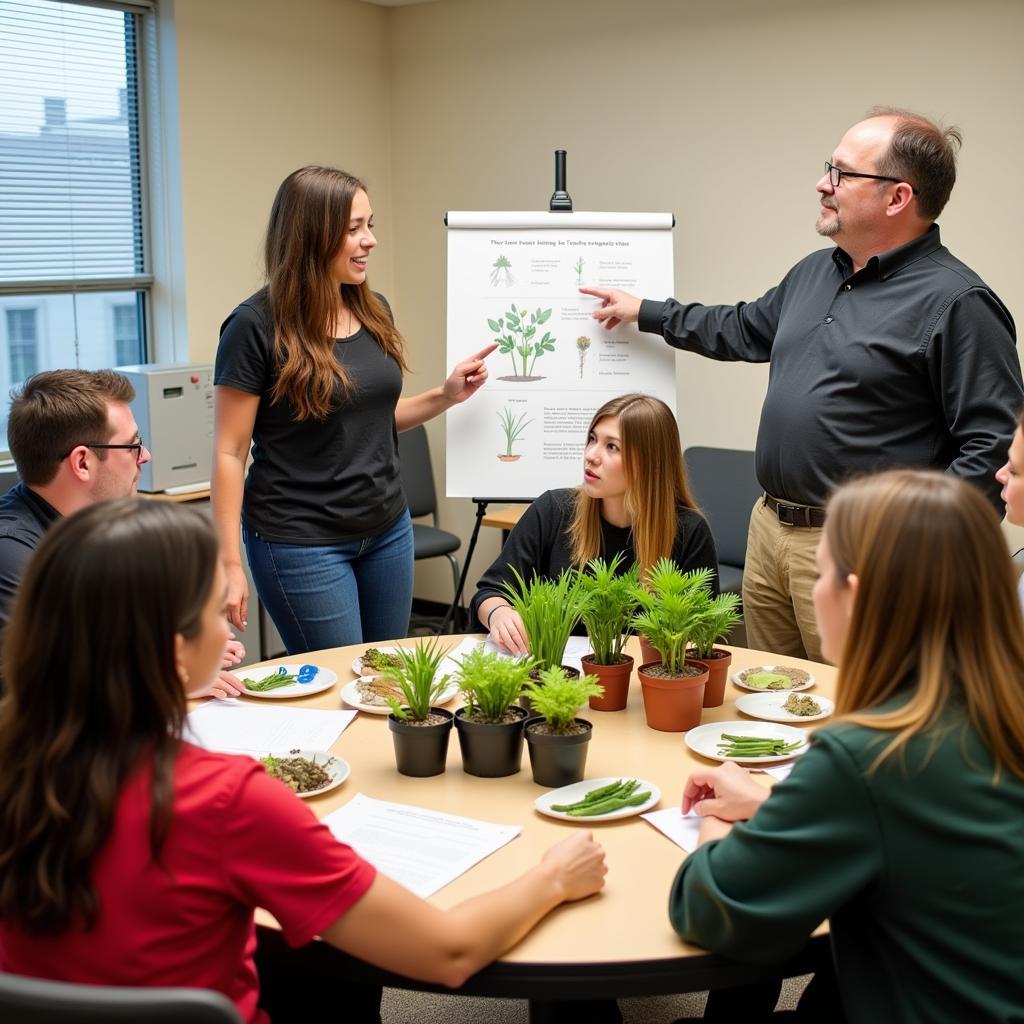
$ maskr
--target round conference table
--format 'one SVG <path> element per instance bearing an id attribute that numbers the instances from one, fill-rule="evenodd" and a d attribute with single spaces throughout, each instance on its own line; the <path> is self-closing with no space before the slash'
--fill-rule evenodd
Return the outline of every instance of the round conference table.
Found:
<path id="1" fill-rule="evenodd" d="M 556 909 L 505 956 L 467 981 L 459 993 L 539 1000 L 568 1000 L 667 994 L 744 984 L 777 976 L 780 970 L 739 964 L 681 941 L 669 924 L 667 909 L 668 890 L 686 852 L 639 816 L 602 823 L 571 823 L 544 817 L 532 804 L 545 789 L 533 783 L 526 745 L 519 774 L 490 780 L 463 773 L 458 739 L 452 731 L 445 774 L 420 780 L 398 774 L 386 716 L 360 712 L 331 749 L 351 765 L 351 774 L 340 788 L 306 801 L 320 818 L 341 806 L 358 792 L 380 800 L 414 805 L 491 822 L 522 827 L 521 834 L 432 896 L 430 901 L 443 908 L 510 881 L 534 864 L 548 847 L 578 828 L 591 828 L 607 854 L 608 873 L 605 888 L 597 896 Z M 585 778 L 636 777 L 657 783 L 663 795 L 659 808 L 679 806 L 685 781 L 693 768 L 715 764 L 686 748 L 683 734 L 653 731 L 645 723 L 640 686 L 634 669 L 626 710 L 602 713 L 585 708 L 579 714 L 594 723 Z M 286 702 L 290 707 L 345 708 L 339 691 L 355 677 L 352 661 L 370 644 L 306 653 L 300 659 L 334 670 L 340 679 L 327 691 Z M 331 959 L 330 969 L 337 974 L 392 986 L 446 992 L 450 990 L 383 972 L 319 942 L 317 956 Z M 816 679 L 811 693 L 834 697 L 835 669 L 829 666 L 742 648 L 729 648 L 733 653 L 731 672 L 762 663 L 806 668 Z M 745 719 L 734 703 L 744 693 L 729 680 L 723 706 L 703 710 L 702 723 Z M 804 953 L 785 968 L 788 975 L 803 973 L 812 961 L 811 946 L 824 940 L 822 928 Z M 631 638 L 625 651 L 639 658 L 638 640 Z M 267 914 L 256 917 L 261 926 L 273 923 Z M 445 707 L 452 711 L 462 703 L 458 696 Z M 441 638 L 453 646 L 464 637 Z"/>

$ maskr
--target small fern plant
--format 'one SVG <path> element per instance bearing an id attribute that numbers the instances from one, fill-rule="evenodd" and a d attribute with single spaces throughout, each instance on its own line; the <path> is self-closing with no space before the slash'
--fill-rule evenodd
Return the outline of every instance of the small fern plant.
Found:
<path id="1" fill-rule="evenodd" d="M 604 687 L 597 682 L 593 676 L 582 675 L 578 678 L 569 678 L 560 666 L 553 666 L 540 672 L 539 681 L 531 681 L 525 688 L 536 712 L 546 720 L 553 734 L 566 734 L 571 731 L 578 711 L 590 698 L 604 696 Z"/>
<path id="2" fill-rule="evenodd" d="M 530 653 L 540 669 L 560 665 L 570 635 L 579 622 L 587 601 L 587 596 L 579 581 L 579 574 L 572 570 L 563 571 L 556 580 L 541 578 L 535 572 L 528 583 L 514 567 L 510 566 L 515 582 L 507 581 L 502 584 L 505 595 L 522 620 L 527 636 Z"/>
<path id="3" fill-rule="evenodd" d="M 709 598 L 704 613 L 691 632 L 691 641 L 698 658 L 708 658 L 712 655 L 715 643 L 725 639 L 742 618 L 739 609 L 741 600 L 739 595 L 732 593 L 724 593 L 714 598 Z"/>
<path id="4" fill-rule="evenodd" d="M 591 642 L 594 663 L 600 665 L 613 665 L 623 662 L 623 648 L 631 632 L 631 620 L 637 608 L 637 600 L 634 592 L 639 583 L 639 567 L 635 564 L 624 573 L 617 573 L 623 561 L 622 553 L 617 553 L 609 563 L 600 558 L 593 558 L 579 575 L 579 584 L 587 600 L 581 616 Z"/>
<path id="5" fill-rule="evenodd" d="M 458 684 L 465 701 L 464 718 L 481 723 L 501 723 L 510 707 L 515 704 L 529 679 L 529 674 L 535 663 L 531 658 L 521 660 L 508 658 L 494 652 L 487 652 L 481 644 L 469 652 L 459 661 Z"/>

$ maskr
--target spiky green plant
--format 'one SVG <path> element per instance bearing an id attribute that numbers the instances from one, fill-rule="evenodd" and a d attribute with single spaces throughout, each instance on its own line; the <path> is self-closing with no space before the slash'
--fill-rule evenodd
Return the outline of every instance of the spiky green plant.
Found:
<path id="1" fill-rule="evenodd" d="M 658 652 L 664 669 L 674 675 L 680 675 L 684 665 L 687 645 L 707 608 L 713 574 L 713 570 L 705 568 L 682 572 L 670 558 L 661 558 L 652 569 L 646 585 L 639 585 L 633 589 L 640 609 L 632 618 L 632 626 L 647 639 Z"/>
<path id="2" fill-rule="evenodd" d="M 539 307 L 532 313 L 513 304 L 499 320 L 488 319 L 488 325 L 495 334 L 494 341 L 499 345 L 498 352 L 503 355 L 510 355 L 513 363 L 513 375 L 529 377 L 537 360 L 543 353 L 554 351 L 556 338 L 546 331 L 540 340 L 535 340 L 538 327 L 551 318 L 552 309 L 541 310 Z M 522 371 L 516 361 L 516 353 L 522 361 Z"/>
<path id="3" fill-rule="evenodd" d="M 563 571 L 556 580 L 541 578 L 534 572 L 530 581 L 526 581 L 514 567 L 510 566 L 516 582 L 505 581 L 502 585 L 505 595 L 522 620 L 527 635 L 529 651 L 541 669 L 560 665 L 569 637 L 579 621 L 586 604 L 586 595 L 579 583 L 579 574 L 571 570 Z"/>
<path id="4" fill-rule="evenodd" d="M 555 666 L 541 671 L 539 681 L 532 681 L 527 684 L 526 690 L 535 711 L 546 719 L 553 733 L 562 734 L 569 732 L 578 711 L 591 697 L 601 697 L 604 693 L 604 688 L 593 676 L 583 675 L 577 678 L 569 678 L 561 667 Z"/>
<path id="5" fill-rule="evenodd" d="M 532 658 L 522 659 L 511 659 L 494 652 L 487 652 L 482 644 L 465 654 L 459 662 L 457 681 L 465 702 L 464 717 L 477 722 L 500 722 L 510 707 L 515 704 L 529 678 L 529 674 L 535 663 Z"/>
<path id="6" fill-rule="evenodd" d="M 634 591 L 639 583 L 639 567 L 635 564 L 626 572 L 619 574 L 618 570 L 623 560 L 623 554 L 618 552 L 609 563 L 600 558 L 593 558 L 580 574 L 579 584 L 587 598 L 581 617 L 591 641 L 594 663 L 601 665 L 619 664 L 623 659 L 622 650 L 631 632 L 630 622 L 638 604 Z"/>
<path id="7" fill-rule="evenodd" d="M 444 690 L 450 677 L 447 673 L 438 680 L 437 675 L 440 665 L 450 648 L 441 646 L 439 641 L 436 638 L 416 644 L 412 649 L 400 647 L 394 651 L 400 660 L 399 666 L 387 667 L 382 672 L 383 677 L 401 691 L 404 701 L 400 702 L 390 697 L 386 698 L 395 717 L 401 720 L 424 721 L 428 716 L 432 705 Z"/>
<path id="8" fill-rule="evenodd" d="M 527 413 L 522 413 L 519 417 L 515 417 L 511 409 L 506 406 L 501 412 L 497 413 L 506 439 L 506 456 L 513 456 L 512 446 L 514 442 L 519 439 L 525 429 L 534 420 L 526 420 Z"/>
<path id="9" fill-rule="evenodd" d="M 731 631 L 743 619 L 738 609 L 741 602 L 739 595 L 732 593 L 724 593 L 714 598 L 709 598 L 704 613 L 691 631 L 691 641 L 698 657 L 706 658 L 711 656 L 715 643 L 725 639 Z"/>

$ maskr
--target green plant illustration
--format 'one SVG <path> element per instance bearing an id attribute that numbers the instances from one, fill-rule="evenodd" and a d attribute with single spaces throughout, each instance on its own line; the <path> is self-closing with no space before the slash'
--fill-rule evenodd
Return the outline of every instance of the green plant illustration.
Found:
<path id="1" fill-rule="evenodd" d="M 579 374 L 581 381 L 583 378 L 584 366 L 586 355 L 592 343 L 588 336 L 579 336 L 576 341 L 576 345 L 579 355 Z"/>
<path id="2" fill-rule="evenodd" d="M 550 319 L 553 309 L 528 311 L 524 308 L 518 308 L 513 304 L 499 320 L 488 319 L 488 325 L 495 335 L 494 340 L 498 345 L 500 354 L 510 356 L 513 366 L 513 375 L 507 380 L 530 380 L 537 360 L 543 353 L 554 351 L 556 338 L 546 331 L 540 339 L 536 340 L 538 328 Z"/>
<path id="3" fill-rule="evenodd" d="M 491 285 L 495 287 L 502 283 L 508 288 L 515 284 L 515 278 L 511 272 L 512 265 L 509 259 L 504 255 L 500 255 L 492 265 L 492 270 L 490 276 Z"/>
<path id="4" fill-rule="evenodd" d="M 577 284 L 583 284 L 583 278 L 582 276 L 585 263 L 584 259 L 581 255 L 573 266 L 577 276 Z"/>
<path id="5" fill-rule="evenodd" d="M 504 454 L 506 458 L 515 458 L 512 448 L 514 443 L 522 436 L 526 426 L 533 422 L 533 420 L 526 420 L 527 413 L 523 413 L 517 418 L 509 407 L 505 407 L 498 415 L 505 438 L 506 449 Z"/>

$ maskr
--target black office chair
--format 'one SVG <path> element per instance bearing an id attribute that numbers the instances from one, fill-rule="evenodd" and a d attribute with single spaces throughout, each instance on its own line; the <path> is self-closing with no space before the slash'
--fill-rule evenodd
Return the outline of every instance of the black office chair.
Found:
<path id="1" fill-rule="evenodd" d="M 437 504 L 428 440 L 425 428 L 421 425 L 399 434 L 399 455 L 402 482 L 411 515 L 414 519 L 430 515 L 434 525 L 413 524 L 414 542 L 414 556 L 416 560 L 445 556 L 449 560 L 453 574 L 453 595 L 457 595 L 460 573 L 458 561 L 454 553 L 461 547 L 461 538 L 438 527 Z M 456 610 L 454 598 L 438 629 L 439 634 L 447 632 L 449 624 L 455 625 Z"/>
<path id="2" fill-rule="evenodd" d="M 748 529 L 751 511 L 756 500 L 762 493 L 754 471 L 754 453 L 750 451 L 701 447 L 692 447 L 685 451 L 684 456 L 694 497 L 706 516 L 714 538 L 719 560 L 719 581 L 722 592 L 741 593 Z"/>
<path id="3" fill-rule="evenodd" d="M 242 1024 L 242 1018 L 233 1004 L 222 994 L 200 989 L 182 988 L 126 988 L 72 984 L 0 973 L 0 1020 L 5 1024 L 165 1024 Z"/>

